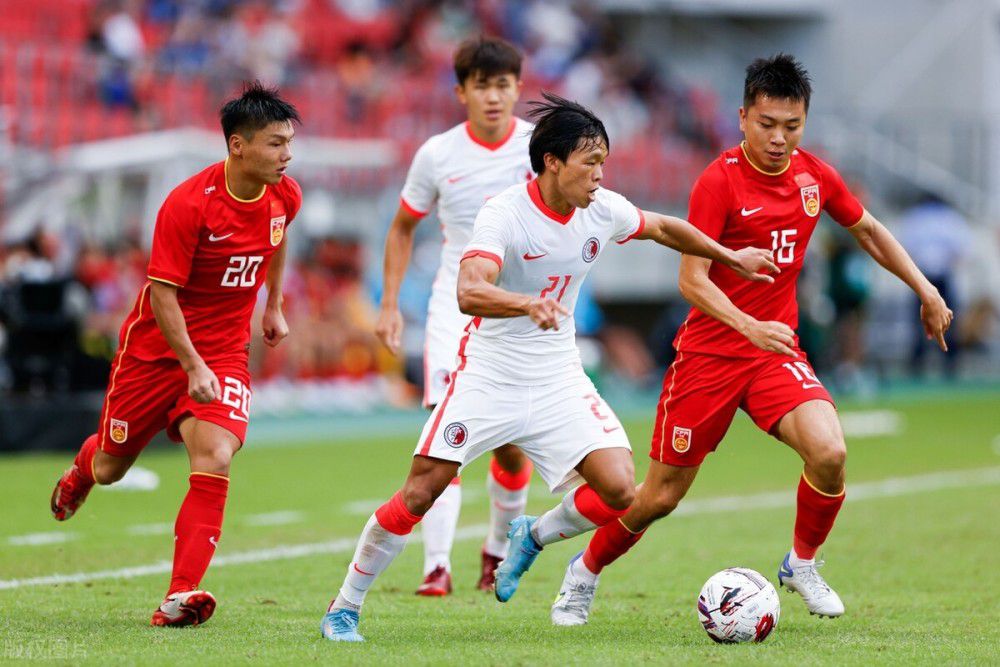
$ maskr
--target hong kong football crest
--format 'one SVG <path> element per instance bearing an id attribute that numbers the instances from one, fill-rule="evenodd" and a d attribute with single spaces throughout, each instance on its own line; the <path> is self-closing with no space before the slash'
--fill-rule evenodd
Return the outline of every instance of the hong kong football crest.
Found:
<path id="1" fill-rule="evenodd" d="M 582 257 L 585 262 L 590 263 L 596 258 L 600 250 L 600 241 L 595 237 L 591 237 L 584 243 L 582 251 Z"/>
<path id="2" fill-rule="evenodd" d="M 272 246 L 278 246 L 281 242 L 283 238 L 286 219 L 285 211 L 281 202 L 276 200 L 271 200 L 271 207 L 270 230 L 270 241 Z"/>
<path id="3" fill-rule="evenodd" d="M 112 418 L 110 422 L 110 436 L 113 442 L 120 444 L 124 443 L 127 439 L 128 435 L 128 422 L 124 420 L 120 420 Z"/>
<path id="4" fill-rule="evenodd" d="M 819 214 L 820 206 L 819 185 L 815 184 L 800 188 L 800 190 L 804 211 L 811 217 L 815 217 Z"/>
<path id="5" fill-rule="evenodd" d="M 461 448 L 467 442 L 468 436 L 468 431 L 464 424 L 458 422 L 454 422 L 445 427 L 444 433 L 444 438 L 448 445 L 456 449 Z"/>
<path id="6" fill-rule="evenodd" d="M 690 429 L 675 426 L 673 429 L 672 442 L 673 449 L 679 453 L 684 453 L 690 449 L 691 443 L 692 433 Z"/>

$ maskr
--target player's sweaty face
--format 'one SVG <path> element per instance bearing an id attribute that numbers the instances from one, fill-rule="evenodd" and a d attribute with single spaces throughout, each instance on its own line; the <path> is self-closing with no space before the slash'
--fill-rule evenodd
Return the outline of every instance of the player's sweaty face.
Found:
<path id="1" fill-rule="evenodd" d="M 273 122 L 254 133 L 253 138 L 244 142 L 242 153 L 243 159 L 249 171 L 263 183 L 276 184 L 281 180 L 292 157 L 291 146 L 294 135 L 294 130 L 290 122 Z"/>
<path id="2" fill-rule="evenodd" d="M 476 74 L 469 76 L 463 84 L 456 87 L 456 93 L 460 101 L 466 108 L 469 120 L 476 128 L 486 132 L 502 131 L 507 129 L 513 114 L 513 110 L 521 91 L 521 81 L 512 73 L 484 77 Z"/>
<path id="3" fill-rule="evenodd" d="M 603 167 L 608 155 L 608 150 L 603 141 L 584 140 L 568 157 L 565 163 L 561 164 L 557 174 L 557 182 L 560 191 L 568 203 L 577 208 L 586 208 L 596 199 L 596 192 L 603 177 Z"/>
<path id="4" fill-rule="evenodd" d="M 801 140 L 806 120 L 805 101 L 785 98 L 775 98 L 759 95 L 753 105 L 748 108 L 740 108 L 740 129 L 745 137 L 750 157 L 756 166 L 766 171 L 780 171 L 787 165 L 792 153 Z"/>

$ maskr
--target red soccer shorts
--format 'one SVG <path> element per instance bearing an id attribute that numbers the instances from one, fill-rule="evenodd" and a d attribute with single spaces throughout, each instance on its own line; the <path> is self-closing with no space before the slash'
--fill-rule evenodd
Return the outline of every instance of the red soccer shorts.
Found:
<path id="1" fill-rule="evenodd" d="M 694 353 L 680 353 L 665 375 L 652 436 L 651 458 L 673 466 L 699 466 L 709 452 L 714 451 L 726 433 L 738 408 L 743 409 L 762 431 L 770 433 L 782 417 L 802 403 L 818 399 L 833 403 L 833 399 L 819 381 L 801 349 L 796 358 L 771 353 L 757 358 L 744 359 Z"/>
<path id="2" fill-rule="evenodd" d="M 155 434 L 166 428 L 168 436 L 177 443 L 182 440 L 177 426 L 187 416 L 214 423 L 233 433 L 243 443 L 247 431 L 251 394 L 249 372 L 246 357 L 207 363 L 218 378 L 222 394 L 209 404 L 196 403 L 188 394 L 188 377 L 176 360 L 141 361 L 131 356 L 120 356 L 112 367 L 109 384 L 101 414 L 98 446 L 103 451 L 114 456 L 134 456 L 140 453 Z"/>

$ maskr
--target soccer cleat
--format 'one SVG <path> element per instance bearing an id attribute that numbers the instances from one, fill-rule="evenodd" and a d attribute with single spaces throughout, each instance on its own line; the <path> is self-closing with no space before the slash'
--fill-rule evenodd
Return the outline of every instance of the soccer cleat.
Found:
<path id="1" fill-rule="evenodd" d="M 416 590 L 417 595 L 433 597 L 440 597 L 449 595 L 452 591 L 451 575 L 444 567 L 439 565 L 426 576 L 423 582 Z"/>
<path id="2" fill-rule="evenodd" d="M 508 535 L 510 542 L 508 549 L 507 558 L 500 563 L 495 572 L 494 592 L 497 600 L 501 602 L 506 602 L 513 596 L 517 589 L 521 576 L 527 572 L 543 547 L 537 543 L 531 534 L 531 529 L 538 517 L 521 515 L 513 520 Z"/>
<path id="3" fill-rule="evenodd" d="M 817 568 L 822 565 L 823 561 L 804 564 L 794 567 L 790 566 L 790 553 L 785 556 L 778 572 L 779 586 L 785 586 L 788 590 L 800 593 L 810 613 L 824 617 L 838 617 L 844 614 L 845 609 L 843 603 L 837 593 L 833 591 L 818 572 Z"/>
<path id="4" fill-rule="evenodd" d="M 575 626 L 587 624 L 591 606 L 596 592 L 597 580 L 592 584 L 579 580 L 573 573 L 573 563 L 582 556 L 582 551 L 571 559 L 558 594 L 552 606 L 550 616 L 553 624 L 559 626 Z"/>
<path id="5" fill-rule="evenodd" d="M 200 625 L 207 621 L 213 614 L 216 606 L 216 601 L 213 595 L 208 591 L 195 590 L 168 595 L 164 601 L 154 613 L 151 620 L 151 626 L 170 627 L 181 627 L 191 625 Z"/>
<path id="6" fill-rule="evenodd" d="M 94 483 L 85 479 L 78 473 L 77 466 L 73 465 L 65 471 L 57 483 L 51 497 L 50 505 L 53 516 L 57 521 L 64 521 L 72 517 L 82 504 L 93 487 Z"/>
<path id="7" fill-rule="evenodd" d="M 326 613 L 321 623 L 321 630 L 322 636 L 331 641 L 350 642 L 364 642 L 364 637 L 357 632 L 359 621 L 359 612 L 351 609 L 339 608 Z"/>
<path id="8" fill-rule="evenodd" d="M 494 590 L 495 574 L 498 565 L 502 562 L 502 558 L 489 554 L 484 550 L 481 555 L 481 575 L 476 588 L 481 591 L 490 591 Z"/>

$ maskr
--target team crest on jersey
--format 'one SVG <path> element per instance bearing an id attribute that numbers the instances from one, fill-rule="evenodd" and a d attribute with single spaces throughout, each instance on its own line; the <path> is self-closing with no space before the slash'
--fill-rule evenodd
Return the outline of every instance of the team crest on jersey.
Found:
<path id="1" fill-rule="evenodd" d="M 690 450 L 692 434 L 691 429 L 676 426 L 673 428 L 672 441 L 672 445 L 674 450 L 679 453 L 683 453 Z"/>
<path id="2" fill-rule="evenodd" d="M 468 441 L 468 431 L 465 425 L 459 422 L 453 422 L 446 427 L 444 431 L 444 437 L 447 444 L 452 447 L 457 449 L 462 447 Z"/>
<path id="3" fill-rule="evenodd" d="M 596 258 L 600 250 L 600 241 L 595 237 L 591 237 L 583 244 L 582 257 L 585 262 L 590 263 Z"/>
<path id="4" fill-rule="evenodd" d="M 804 210 L 811 217 L 816 217 L 819 213 L 820 207 L 819 184 L 813 184 L 800 189 L 801 196 Z"/>
<path id="5" fill-rule="evenodd" d="M 110 422 L 110 436 L 113 442 L 120 444 L 124 443 L 127 439 L 128 435 L 128 422 L 124 420 L 120 420 L 112 418 Z"/>
<path id="6" fill-rule="evenodd" d="M 277 200 L 271 200 L 271 207 L 270 232 L 270 241 L 272 246 L 278 246 L 281 242 L 283 238 L 286 219 L 285 211 L 281 202 Z"/>

